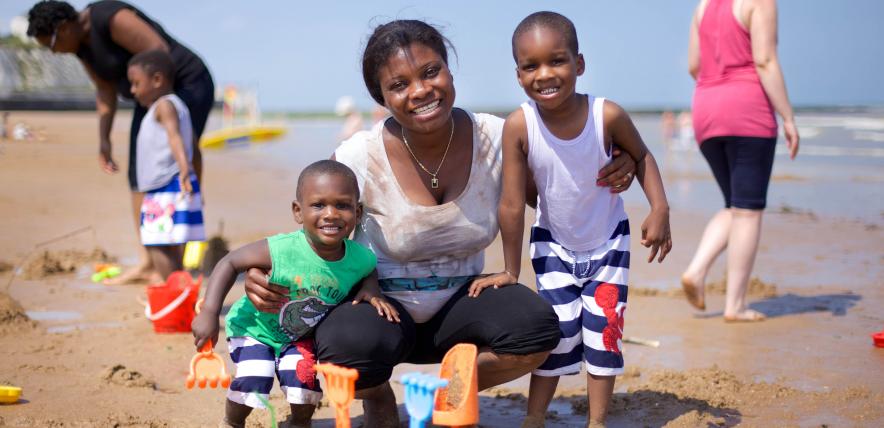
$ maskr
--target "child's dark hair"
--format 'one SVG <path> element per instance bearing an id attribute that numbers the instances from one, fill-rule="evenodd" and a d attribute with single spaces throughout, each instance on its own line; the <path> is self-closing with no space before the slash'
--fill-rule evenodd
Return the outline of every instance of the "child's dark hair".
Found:
<path id="1" fill-rule="evenodd" d="M 128 65 L 130 67 L 134 66 L 142 68 L 147 75 L 151 76 L 155 73 L 160 73 L 170 84 L 174 84 L 175 70 L 175 66 L 170 55 L 165 50 L 155 49 L 141 52 L 135 55 L 129 60 Z"/>
<path id="2" fill-rule="evenodd" d="M 360 196 L 358 181 L 354 172 L 346 165 L 340 162 L 333 160 L 320 160 L 309 165 L 300 173 L 297 184 L 296 193 L 296 199 L 301 201 L 301 193 L 303 184 L 308 178 L 320 175 L 338 175 L 348 180 L 352 186 L 357 200 L 359 200 Z"/>
<path id="3" fill-rule="evenodd" d="M 432 49 L 448 64 L 448 48 L 454 51 L 452 44 L 435 27 L 420 20 L 395 20 L 375 28 L 367 43 L 362 56 L 362 69 L 365 85 L 373 99 L 381 105 L 385 105 L 378 76 L 379 70 L 387 61 L 392 54 L 401 49 L 407 48 L 411 43 L 419 43 Z"/>
<path id="4" fill-rule="evenodd" d="M 516 41 L 518 37 L 536 27 L 543 27 L 558 32 L 565 38 L 569 48 L 573 55 L 577 56 L 579 52 L 578 40 L 575 27 L 572 21 L 560 14 L 549 11 L 539 11 L 531 14 L 522 20 L 515 29 L 512 38 L 512 48 L 514 60 L 516 57 Z"/>
<path id="5" fill-rule="evenodd" d="M 78 15 L 75 9 L 68 2 L 60 1 L 47 0 L 36 3 L 28 12 L 28 19 L 29 25 L 27 31 L 27 35 L 31 37 L 44 36 L 48 36 L 52 35 L 60 24 L 65 21 L 77 19 Z"/>

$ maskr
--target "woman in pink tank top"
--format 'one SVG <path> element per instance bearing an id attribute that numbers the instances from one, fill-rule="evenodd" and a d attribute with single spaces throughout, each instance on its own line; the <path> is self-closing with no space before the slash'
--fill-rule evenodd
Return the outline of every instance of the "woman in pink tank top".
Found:
<path id="1" fill-rule="evenodd" d="M 777 127 L 774 110 L 781 116 L 790 156 L 793 160 L 798 152 L 799 139 L 777 54 L 777 13 L 775 0 L 701 0 L 693 17 L 689 48 L 689 69 L 696 82 L 692 111 L 696 138 L 723 194 L 725 207 L 711 219 L 705 230 L 693 259 L 681 279 L 688 300 L 696 308 L 705 310 L 704 283 L 710 266 L 724 249 L 728 247 L 727 292 L 724 314 L 725 321 L 761 321 L 765 315 L 748 308 L 745 297 L 760 237 L 761 222 L 775 150 Z"/>

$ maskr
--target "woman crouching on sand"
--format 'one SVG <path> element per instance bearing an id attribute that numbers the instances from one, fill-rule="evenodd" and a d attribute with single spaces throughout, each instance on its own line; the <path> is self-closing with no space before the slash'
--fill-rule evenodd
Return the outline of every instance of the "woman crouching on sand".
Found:
<path id="1" fill-rule="evenodd" d="M 377 316 L 376 310 L 369 304 L 342 305 L 332 310 L 315 332 L 317 359 L 359 370 L 356 397 L 364 400 L 366 427 L 398 427 L 396 401 L 388 381 L 395 366 L 400 363 L 438 363 L 450 347 L 463 341 L 479 346 L 479 389 L 485 389 L 517 378 L 537 367 L 558 343 L 557 317 L 550 306 L 523 284 L 487 290 L 475 298 L 466 296 L 471 282 L 483 272 L 484 250 L 498 234 L 497 211 L 501 180 L 501 137 L 504 119 L 454 107 L 455 90 L 448 64 L 447 40 L 432 26 L 417 20 L 398 20 L 377 27 L 369 39 L 363 55 L 363 77 L 370 95 L 393 115 L 370 129 L 356 134 L 335 151 L 334 158 L 355 170 L 361 188 L 364 214 L 353 239 L 376 252 L 381 289 L 401 313 L 401 323 L 391 323 Z M 246 280 L 246 293 L 259 310 L 277 312 L 285 300 L 285 290 L 269 284 L 263 271 L 251 269 Z M 605 182 L 621 190 L 627 188 L 636 164 L 623 155 L 599 173 Z"/>

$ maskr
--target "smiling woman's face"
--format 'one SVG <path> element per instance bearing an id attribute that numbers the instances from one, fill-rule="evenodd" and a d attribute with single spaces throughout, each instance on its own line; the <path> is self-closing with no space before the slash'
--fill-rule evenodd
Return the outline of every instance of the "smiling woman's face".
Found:
<path id="1" fill-rule="evenodd" d="M 392 54 L 378 72 L 378 78 L 385 104 L 393 116 L 405 129 L 415 133 L 427 133 L 437 131 L 443 126 L 447 128 L 455 97 L 455 90 L 452 77 L 445 61 L 435 50 L 421 43 L 412 43 L 407 48 L 398 50 Z"/>

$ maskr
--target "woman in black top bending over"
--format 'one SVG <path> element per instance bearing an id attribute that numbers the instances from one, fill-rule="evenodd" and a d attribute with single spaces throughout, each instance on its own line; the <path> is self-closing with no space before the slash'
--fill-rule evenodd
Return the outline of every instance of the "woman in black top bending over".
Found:
<path id="1" fill-rule="evenodd" d="M 73 53 L 79 58 L 96 87 L 96 108 L 99 118 L 100 167 L 108 174 L 119 171 L 111 153 L 110 131 L 117 108 L 117 94 L 131 100 L 130 83 L 127 78 L 127 63 L 132 56 L 143 51 L 160 49 L 169 52 L 176 67 L 174 91 L 186 104 L 190 112 L 194 132 L 193 165 L 198 178 L 202 177 L 202 162 L 198 144 L 214 99 L 214 83 L 206 66 L 196 54 L 167 34 L 162 27 L 136 8 L 121 1 L 106 0 L 92 3 L 79 12 L 65 1 L 42 1 L 33 6 L 28 14 L 29 23 L 28 34 L 55 53 Z M 137 232 L 140 222 L 140 207 L 143 194 L 137 192 L 135 144 L 142 119 L 147 111 L 136 103 L 130 130 L 128 178 L 132 194 L 132 204 Z M 140 265 L 114 279 L 121 283 L 148 277 L 152 269 L 142 246 Z"/>

